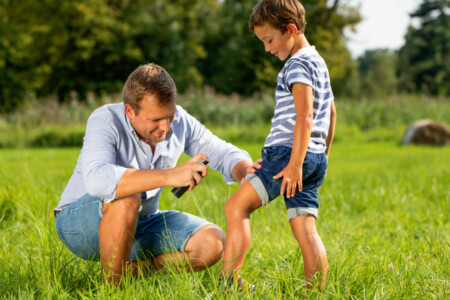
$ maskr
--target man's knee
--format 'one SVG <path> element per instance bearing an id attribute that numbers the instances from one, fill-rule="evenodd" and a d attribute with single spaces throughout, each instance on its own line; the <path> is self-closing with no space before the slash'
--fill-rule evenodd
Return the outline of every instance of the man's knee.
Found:
<path id="1" fill-rule="evenodd" d="M 225 238 L 225 234 L 218 226 L 214 225 L 206 225 L 193 235 L 189 240 L 185 247 L 185 251 L 191 259 L 196 260 L 198 266 L 202 265 L 207 266 L 211 266 L 218 262 L 222 257 L 224 248 Z"/>
<path id="2" fill-rule="evenodd" d="M 221 257 L 223 253 L 225 241 L 225 234 L 218 226 L 214 225 L 208 225 L 204 227 L 205 235 L 205 245 L 209 245 L 209 246 L 213 251 L 215 253 L 219 256 Z"/>
<path id="3" fill-rule="evenodd" d="M 125 197 L 103 204 L 103 213 L 104 215 L 112 211 L 116 211 L 115 212 L 119 211 L 123 213 L 129 214 L 133 216 L 137 216 L 138 213 L 141 205 L 141 197 L 140 193 L 139 193 L 126 197 Z"/>

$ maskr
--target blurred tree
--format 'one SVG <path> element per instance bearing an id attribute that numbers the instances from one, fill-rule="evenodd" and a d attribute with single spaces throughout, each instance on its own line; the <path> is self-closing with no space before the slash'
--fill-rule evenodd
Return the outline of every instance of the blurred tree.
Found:
<path id="1" fill-rule="evenodd" d="M 215 23 L 220 5 L 216 0 L 174 0 L 170 1 L 156 0 L 150 1 L 140 0 L 134 2 L 126 17 L 134 32 L 131 38 L 142 52 L 146 62 L 151 61 L 163 66 L 175 80 L 178 89 L 182 92 L 191 87 L 200 88 L 203 84 L 203 74 L 198 70 L 197 61 L 206 58 L 206 52 L 203 45 L 210 26 Z"/>
<path id="2" fill-rule="evenodd" d="M 266 90 L 268 89 L 273 91 L 276 85 L 276 76 L 283 65 L 277 59 L 265 53 L 262 44 L 250 31 L 248 27 L 248 22 L 252 8 L 259 1 L 255 0 L 225 0 L 214 22 L 215 26 L 209 31 L 209 35 L 205 42 L 205 46 L 207 55 L 203 61 L 198 64 L 205 76 L 205 84 L 211 86 L 219 92 L 227 94 L 236 93 L 244 95 L 250 95 L 257 91 Z"/>
<path id="3" fill-rule="evenodd" d="M 358 69 L 360 77 L 360 85 L 362 96 L 387 96 L 396 92 L 397 87 L 396 66 L 396 61 L 397 57 L 396 54 L 386 49 L 377 49 L 375 50 L 367 50 L 363 55 L 358 58 L 359 65 Z"/>
<path id="4" fill-rule="evenodd" d="M 3 111 L 12 110 L 26 94 L 34 94 L 40 96 L 57 93 L 61 100 L 67 99 L 72 91 L 76 91 L 83 98 L 87 91 L 102 92 L 115 92 L 123 85 L 124 75 L 143 59 L 139 49 L 128 41 L 124 41 L 130 29 L 121 18 L 121 10 L 104 0 L 53 1 L 49 0 L 36 1 L 31 0 L 9 1 L 1 6 L 0 13 L 2 21 L 0 40 L 2 46 L 0 52 L 0 93 Z"/>
<path id="5" fill-rule="evenodd" d="M 21 1 L 23 5 L 17 5 L 17 2 L 4 0 L 0 2 L 0 111 L 8 111 L 13 109 L 19 105 L 24 96 L 29 94 L 43 86 L 45 79 L 50 73 L 48 62 L 39 63 L 42 61 L 42 51 L 52 52 L 52 47 L 50 44 L 47 49 L 42 47 L 45 42 L 36 38 L 38 36 L 43 36 L 48 31 L 48 27 L 40 21 L 40 16 L 43 12 L 34 5 L 34 1 L 28 0 Z M 39 67 L 35 68 L 38 63 Z"/>
<path id="6" fill-rule="evenodd" d="M 128 1 L 86 0 L 64 1 L 55 4 L 57 16 L 54 21 L 51 35 L 54 39 L 58 39 L 61 46 L 51 57 L 52 66 L 53 70 L 46 86 L 38 92 L 42 94 L 57 93 L 60 99 L 67 99 L 72 91 L 77 91 L 79 99 L 84 99 L 87 92 L 92 91 L 98 94 L 104 92 L 116 92 L 120 90 L 126 77 L 143 59 L 142 51 L 128 37 L 132 32 L 123 15 L 127 9 Z"/>
<path id="7" fill-rule="evenodd" d="M 237 93 L 248 95 L 258 91 L 273 90 L 276 84 L 276 76 L 283 63 L 264 52 L 261 42 L 248 30 L 248 19 L 256 0 L 170 0 L 81 0 L 73 1 L 51 0 L 0 0 L 0 111 L 11 111 L 28 95 L 43 96 L 56 93 L 61 100 L 70 99 L 71 95 L 83 100 L 87 92 L 104 93 L 118 92 L 131 71 L 141 64 L 152 62 L 162 65 L 173 77 L 181 93 L 191 87 L 200 89 L 205 83 L 224 93 Z M 349 7 L 337 0 L 332 1 L 322 0 L 304 0 L 307 16 L 306 35 L 327 61 L 335 91 L 339 91 L 342 84 L 355 67 L 346 48 L 343 30 L 356 24 L 360 19 L 357 9 Z"/>
<path id="8" fill-rule="evenodd" d="M 265 52 L 261 42 L 248 30 L 248 22 L 252 9 L 258 0 L 224 0 L 221 11 L 216 20 L 219 25 L 207 40 L 205 46 L 208 55 L 200 65 L 202 72 L 205 76 L 205 83 L 212 86 L 219 92 L 228 93 L 236 92 L 245 95 L 249 95 L 255 92 L 267 90 L 272 92 L 276 84 L 276 77 L 285 62 L 280 62 L 277 58 L 269 55 Z M 329 1 L 325 0 L 301 0 L 305 8 L 307 25 L 305 34 L 310 42 L 322 55 L 326 61 L 329 69 L 333 87 L 337 94 L 341 93 L 345 90 L 343 87 L 350 73 L 356 68 L 346 47 L 346 40 L 343 29 L 348 28 L 354 31 L 354 27 L 361 19 L 358 8 L 347 5 L 345 0 L 343 5 L 340 0 Z"/>
<path id="9" fill-rule="evenodd" d="M 330 74 L 331 82 L 335 96 L 344 95 L 351 95 L 355 92 L 347 89 L 355 89 L 355 86 L 349 86 L 348 81 L 356 72 L 356 65 L 349 51 L 346 46 L 347 40 L 344 33 L 345 29 L 354 31 L 356 26 L 362 19 L 359 10 L 359 6 L 354 6 L 350 5 L 351 1 L 332 0 L 302 0 L 305 8 L 307 25 L 305 34 L 311 44 L 316 46 L 316 48 L 326 61 Z"/>
<path id="10" fill-rule="evenodd" d="M 400 86 L 402 90 L 410 91 L 419 91 L 429 93 L 435 95 L 450 95 L 450 0 L 424 0 L 417 10 L 410 15 L 413 19 L 418 18 L 421 25 L 417 28 L 410 26 L 406 35 L 406 40 L 404 45 L 399 51 L 399 55 L 398 72 L 400 80 Z"/>

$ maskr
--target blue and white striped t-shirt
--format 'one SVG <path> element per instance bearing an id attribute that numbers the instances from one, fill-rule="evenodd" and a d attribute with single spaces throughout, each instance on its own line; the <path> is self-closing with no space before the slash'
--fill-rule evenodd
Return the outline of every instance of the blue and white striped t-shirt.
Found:
<path id="1" fill-rule="evenodd" d="M 330 116 L 330 107 L 331 103 L 334 99 L 330 83 L 329 73 L 325 62 L 316 50 L 314 46 L 309 46 L 298 51 L 288 60 L 280 72 L 277 77 L 277 86 L 275 94 L 276 103 L 273 117 L 271 130 L 265 141 L 265 147 L 274 146 L 283 146 L 292 147 L 293 143 L 293 133 L 297 117 L 294 105 L 292 90 L 292 85 L 296 83 L 303 83 L 312 87 L 314 95 L 313 98 L 313 121 L 310 141 L 308 147 L 308 151 L 314 153 L 323 153 L 326 148 L 326 139 L 328 132 Z"/>

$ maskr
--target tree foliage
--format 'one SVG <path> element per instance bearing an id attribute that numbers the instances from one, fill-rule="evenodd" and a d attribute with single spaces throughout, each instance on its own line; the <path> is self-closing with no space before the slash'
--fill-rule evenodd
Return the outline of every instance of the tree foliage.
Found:
<path id="1" fill-rule="evenodd" d="M 405 45 L 399 50 L 399 71 L 400 85 L 403 90 L 410 91 L 419 91 L 437 95 L 450 95 L 450 0 L 424 0 L 418 9 L 411 14 L 411 18 L 420 20 L 420 26 L 417 28 L 410 26 L 406 38 Z"/>
<path id="2" fill-rule="evenodd" d="M 362 56 L 358 58 L 358 62 L 359 66 L 358 69 L 360 76 L 360 91 L 363 95 L 386 96 L 393 94 L 397 91 L 396 62 L 397 57 L 395 53 L 386 49 L 377 49 L 375 50 L 367 50 Z"/>
<path id="3" fill-rule="evenodd" d="M 207 74 L 205 82 L 221 92 L 228 93 L 236 92 L 245 95 L 249 95 L 257 91 L 268 90 L 272 91 L 276 83 L 276 77 L 283 64 L 276 58 L 264 52 L 264 47 L 254 34 L 249 31 L 248 22 L 252 8 L 257 4 L 258 0 L 225 0 L 222 6 L 217 20 L 220 25 L 207 41 L 206 46 L 208 56 L 201 64 L 203 74 Z M 353 28 L 361 19 L 358 9 L 336 0 L 328 6 L 326 0 L 304 0 L 300 2 L 305 6 L 307 23 L 305 34 L 310 43 L 315 46 L 327 63 L 332 81 L 333 87 L 338 93 L 349 72 L 355 68 L 346 45 L 346 39 L 344 35 L 344 28 Z"/>
<path id="4" fill-rule="evenodd" d="M 51 0 L 0 0 L 0 111 L 9 111 L 15 108 L 29 95 L 39 97 L 55 94 L 63 101 L 75 94 L 82 100 L 88 92 L 101 93 L 119 92 L 129 73 L 139 65 L 149 62 L 161 64 L 173 77 L 180 92 L 192 87 L 200 90 L 206 84 L 223 93 L 238 93 L 246 95 L 265 90 L 273 90 L 277 73 L 283 63 L 264 52 L 261 42 L 248 30 L 248 20 L 256 0 L 134 0 L 81 0 L 73 1 Z M 306 36 L 324 57 L 329 67 L 334 89 L 338 91 L 350 71 L 355 68 L 345 44 L 344 29 L 356 25 L 361 19 L 356 8 L 346 5 L 346 1 L 335 0 L 327 5 L 327 0 L 304 0 L 307 21 Z"/>

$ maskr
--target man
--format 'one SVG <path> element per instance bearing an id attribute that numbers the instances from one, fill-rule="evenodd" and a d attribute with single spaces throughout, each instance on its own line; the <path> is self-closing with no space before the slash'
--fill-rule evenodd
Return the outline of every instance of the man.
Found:
<path id="1" fill-rule="evenodd" d="M 158 210 L 158 202 L 162 188 L 166 186 L 177 187 L 189 186 L 188 190 L 192 190 L 207 174 L 207 167 L 199 163 L 200 159 L 208 161 L 210 167 L 221 172 L 227 183 L 239 181 L 260 164 L 253 164 L 246 152 L 216 137 L 188 113 L 176 104 L 176 87 L 170 75 L 161 67 L 154 64 L 148 64 L 139 67 L 130 75 L 123 89 L 123 103 L 106 105 L 93 112 L 88 121 L 82 150 L 73 174 L 55 210 L 57 232 L 64 245 L 76 255 L 84 259 L 95 260 L 100 259 L 105 277 L 109 282 L 119 284 L 125 273 L 135 274 L 138 268 L 148 271 L 172 264 L 194 270 L 201 270 L 218 262 L 223 255 L 224 233 L 219 227 L 200 218 L 183 212 Z M 175 166 L 183 151 L 192 157 L 188 162 Z"/>

